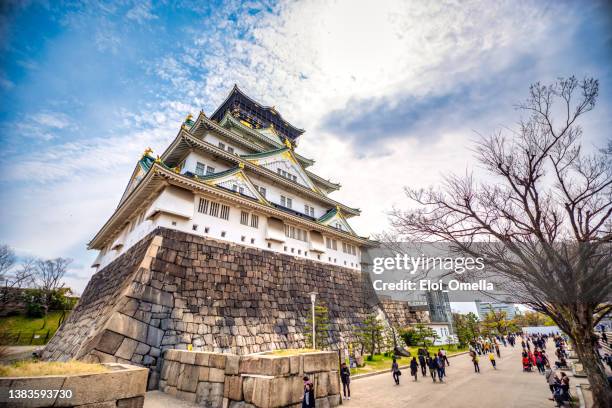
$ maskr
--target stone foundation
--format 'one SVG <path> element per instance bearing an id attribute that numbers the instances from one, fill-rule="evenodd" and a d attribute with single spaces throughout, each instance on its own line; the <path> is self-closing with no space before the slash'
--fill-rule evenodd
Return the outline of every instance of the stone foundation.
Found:
<path id="1" fill-rule="evenodd" d="M 225 354 L 176 350 L 166 350 L 161 375 L 160 390 L 180 399 L 196 403 L 201 406 L 212 408 L 230 407 L 251 408 L 300 407 L 303 394 L 303 376 L 308 375 L 315 387 L 316 407 L 334 407 L 340 404 L 340 389 L 337 352 L 319 352 L 293 355 L 289 356 L 262 355 L 240 356 L 232 354 Z"/>
<path id="2" fill-rule="evenodd" d="M 120 257 L 93 276 L 74 311 L 44 349 L 43 358 L 53 360 L 81 359 L 90 361 L 130 363 L 152 368 L 148 385 L 153 389 L 157 384 L 162 366 L 160 357 L 166 349 L 186 349 L 190 346 L 197 351 L 221 352 L 241 355 L 278 349 L 305 347 L 304 332 L 311 305 L 308 292 L 319 292 L 317 303 L 328 306 L 330 319 L 328 342 L 333 349 L 346 349 L 350 343 L 356 340 L 355 331 L 362 323 L 366 315 L 380 308 L 367 273 L 254 248 L 218 241 L 173 230 L 158 228 Z"/>

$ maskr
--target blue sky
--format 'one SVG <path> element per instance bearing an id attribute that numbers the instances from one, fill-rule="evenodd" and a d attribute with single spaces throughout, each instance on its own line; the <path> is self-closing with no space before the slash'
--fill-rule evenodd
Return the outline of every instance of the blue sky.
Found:
<path id="1" fill-rule="evenodd" d="M 300 152 L 317 160 L 314 171 L 344 185 L 335 198 L 362 209 L 363 216 L 353 224 L 361 234 L 375 233 L 386 227 L 386 210 L 403 203 L 402 185 L 435 185 L 444 173 L 472 167 L 469 145 L 476 135 L 514 127 L 519 115 L 513 107 L 525 97 L 530 82 L 550 82 L 561 75 L 594 76 L 600 79 L 601 93 L 597 109 L 586 117 L 584 143 L 588 148 L 603 145 L 611 127 L 612 83 L 612 14 L 603 2 L 516 1 L 502 2 L 404 2 L 385 0 L 375 2 L 325 1 L 291 2 L 155 2 L 123 1 L 7 1 L 0 7 L 0 147 L 4 159 L 0 165 L 0 241 L 15 247 L 20 255 L 74 257 L 68 283 L 81 291 L 92 273 L 88 266 L 96 255 L 86 250 L 86 244 L 113 211 L 140 153 L 149 146 L 159 153 L 173 139 L 184 116 L 202 109 L 210 115 L 235 83 L 264 104 L 275 105 L 285 118 L 307 131 L 300 141 Z M 370 193 L 363 199 L 364 185 Z"/>

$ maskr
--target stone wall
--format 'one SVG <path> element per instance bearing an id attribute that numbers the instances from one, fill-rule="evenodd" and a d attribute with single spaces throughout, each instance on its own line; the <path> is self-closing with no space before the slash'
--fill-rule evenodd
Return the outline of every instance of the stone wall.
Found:
<path id="1" fill-rule="evenodd" d="M 340 389 L 337 352 L 321 352 L 281 356 L 266 354 L 243 356 L 228 354 L 174 350 L 167 350 L 164 355 L 164 359 L 159 387 L 161 391 L 208 408 L 251 408 L 300 407 L 303 393 L 303 376 L 307 374 L 315 386 L 316 407 L 334 407 L 340 404 Z"/>
<path id="2" fill-rule="evenodd" d="M 354 270 L 197 236 L 163 228 L 158 228 L 119 258 L 93 276 L 74 311 L 45 348 L 43 358 L 57 360 L 77 358 L 89 361 L 133 363 L 151 368 L 150 388 L 156 386 L 161 368 L 160 354 L 167 349 L 187 349 L 190 345 L 194 350 L 243 354 L 289 348 L 305 347 L 304 332 L 311 305 L 308 292 L 318 291 L 318 303 L 328 306 L 330 322 L 328 343 L 335 349 L 344 349 L 356 339 L 355 331 L 367 314 L 378 308 L 378 302 L 367 274 Z"/>
<path id="3" fill-rule="evenodd" d="M 397 328 L 405 328 L 415 323 L 428 323 L 430 322 L 428 310 L 424 309 L 419 309 L 410 306 L 408 302 L 388 299 L 381 299 L 379 304 L 385 314 L 391 325 Z"/>

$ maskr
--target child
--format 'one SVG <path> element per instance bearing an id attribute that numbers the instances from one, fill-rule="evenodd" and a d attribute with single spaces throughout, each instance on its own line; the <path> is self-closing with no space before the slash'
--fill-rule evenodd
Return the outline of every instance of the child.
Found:
<path id="1" fill-rule="evenodd" d="M 490 355 L 489 353 L 489 358 L 494 369 L 496 369 L 496 365 L 495 356 L 492 352 Z"/>
<path id="2" fill-rule="evenodd" d="M 310 381 L 308 376 L 303 376 L 304 386 L 304 393 L 302 403 L 302 408 L 315 408 L 315 399 L 314 386 L 312 382 Z"/>

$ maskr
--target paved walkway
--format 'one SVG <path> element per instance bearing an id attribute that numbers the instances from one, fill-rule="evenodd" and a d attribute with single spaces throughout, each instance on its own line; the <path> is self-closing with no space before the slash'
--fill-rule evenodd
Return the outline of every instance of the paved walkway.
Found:
<path id="1" fill-rule="evenodd" d="M 350 401 L 345 400 L 343 407 L 351 408 L 362 407 L 372 408 L 383 407 L 404 407 L 417 408 L 424 407 L 463 408 L 490 407 L 501 408 L 521 408 L 554 407 L 554 403 L 548 400 L 550 392 L 543 375 L 538 374 L 536 370 L 530 373 L 523 372 L 520 358 L 521 350 L 520 343 L 518 347 L 501 347 L 501 359 L 497 359 L 497 370 L 493 369 L 488 358 L 480 357 L 480 374 L 474 373 L 473 365 L 468 354 L 450 358 L 451 365 L 446 370 L 448 376 L 445 383 L 433 383 L 430 377 L 419 377 L 415 383 L 408 370 L 402 370 L 401 385 L 396 386 L 390 373 L 359 379 L 352 381 L 352 397 Z M 547 352 L 554 357 L 554 344 L 549 342 Z M 572 377 L 571 390 L 575 390 L 576 380 Z"/>

